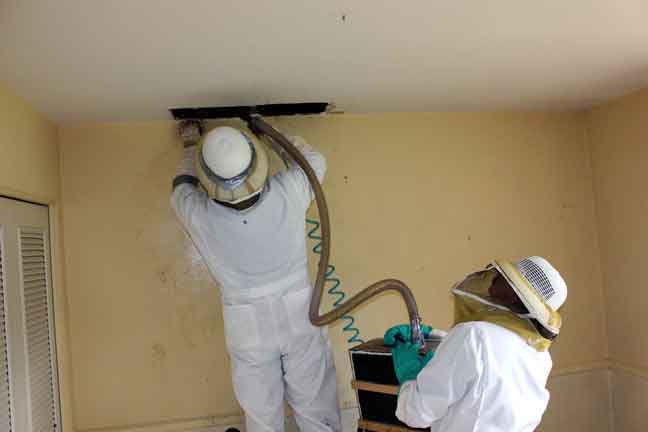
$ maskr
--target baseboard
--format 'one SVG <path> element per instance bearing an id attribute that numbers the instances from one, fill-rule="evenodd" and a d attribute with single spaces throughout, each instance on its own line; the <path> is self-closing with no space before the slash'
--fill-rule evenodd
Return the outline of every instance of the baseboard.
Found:
<path id="1" fill-rule="evenodd" d="M 648 368 L 640 365 L 636 365 L 614 359 L 606 359 L 606 360 L 584 363 L 576 365 L 569 365 L 554 369 L 551 374 L 551 377 L 556 377 L 573 374 L 582 373 L 603 369 L 618 370 L 637 376 L 648 379 Z"/>
<path id="2" fill-rule="evenodd" d="M 95 428 L 77 429 L 77 432 L 165 432 L 206 431 L 215 432 L 224 431 L 230 427 L 240 428 L 244 421 L 243 416 L 212 416 L 207 417 L 184 419 L 178 419 L 155 422 L 126 425 Z"/>
<path id="3" fill-rule="evenodd" d="M 642 378 L 644 379 L 648 379 L 648 368 L 638 365 L 634 365 L 629 363 L 623 362 L 616 360 L 610 360 L 610 369 L 622 371 Z"/>
<path id="4" fill-rule="evenodd" d="M 231 427 L 244 431 L 244 417 L 240 416 L 233 416 L 219 417 L 215 416 L 202 418 L 172 420 L 160 422 L 142 423 L 142 424 L 100 428 L 77 429 L 77 432 L 224 432 Z M 341 409 L 343 427 L 343 431 L 354 431 L 358 428 L 355 427 L 358 415 L 357 407 L 347 404 Z M 291 432 L 297 430 L 290 416 L 287 420 L 286 432 Z"/>
<path id="5" fill-rule="evenodd" d="M 172 420 L 139 424 L 100 428 L 77 429 L 77 432 L 223 432 L 231 426 L 242 430 L 244 422 L 244 416 L 212 416 L 197 418 Z M 560 367 L 553 370 L 549 378 L 556 378 L 576 374 L 586 373 L 600 370 L 619 369 L 648 379 L 648 369 L 634 366 L 611 360 L 604 360 Z M 345 431 L 354 429 L 351 424 L 357 417 L 357 408 L 354 404 L 346 403 L 342 409 L 343 421 Z"/>
<path id="6" fill-rule="evenodd" d="M 589 362 L 572 365 L 562 366 L 558 368 L 554 368 L 551 373 L 550 378 L 560 377 L 568 375 L 584 373 L 601 370 L 607 369 L 611 369 L 611 362 L 608 360 L 601 360 L 599 361 Z"/>

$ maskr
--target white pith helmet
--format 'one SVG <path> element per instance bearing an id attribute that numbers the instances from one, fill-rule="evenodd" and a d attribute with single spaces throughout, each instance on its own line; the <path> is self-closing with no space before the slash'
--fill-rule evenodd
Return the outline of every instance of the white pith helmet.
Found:
<path id="1" fill-rule="evenodd" d="M 567 285 L 560 274 L 546 259 L 536 256 L 525 258 L 515 263 L 504 260 L 495 260 L 490 264 L 504 277 L 533 317 L 544 327 L 554 334 L 558 334 L 562 324 L 558 310 L 566 300 L 567 294 Z"/>
<path id="2" fill-rule="evenodd" d="M 199 180 L 211 199 L 234 204 L 247 200 L 258 194 L 263 190 L 268 174 L 268 157 L 262 144 L 254 137 L 238 129 L 226 126 L 215 128 L 202 137 L 197 150 L 196 164 Z"/>

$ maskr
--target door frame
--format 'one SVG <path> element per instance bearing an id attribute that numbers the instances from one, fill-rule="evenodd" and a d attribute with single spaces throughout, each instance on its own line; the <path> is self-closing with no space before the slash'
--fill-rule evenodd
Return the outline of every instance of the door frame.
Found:
<path id="1" fill-rule="evenodd" d="M 0 187 L 0 197 L 36 205 L 48 207 L 49 213 L 49 258 L 50 262 L 53 329 L 53 336 L 54 348 L 52 353 L 53 361 L 56 366 L 53 371 L 54 379 L 56 379 L 59 392 L 56 399 L 58 420 L 60 425 L 59 430 L 63 432 L 75 432 L 75 422 L 73 410 L 73 386 L 68 324 L 68 304 L 65 280 L 65 258 L 63 242 L 63 225 L 62 220 L 63 214 L 61 200 L 50 200 L 40 196 L 35 196 Z"/>

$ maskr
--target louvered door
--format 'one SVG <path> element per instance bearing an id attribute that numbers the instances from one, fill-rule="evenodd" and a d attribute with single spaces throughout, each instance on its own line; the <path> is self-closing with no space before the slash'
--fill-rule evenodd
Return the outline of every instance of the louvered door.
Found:
<path id="1" fill-rule="evenodd" d="M 32 432 L 47 432 L 56 430 L 56 414 L 52 360 L 52 345 L 51 312 L 50 308 L 48 259 L 46 233 L 44 229 L 23 227 L 19 229 L 22 293 L 27 361 L 29 401 Z"/>
<path id="2" fill-rule="evenodd" d="M 47 207 L 0 198 L 0 225 L 2 229 L 2 280 L 4 308 L 4 322 L 6 330 L 6 342 L 7 386 L 0 379 L 0 404 L 4 404 L 3 395 L 7 397 L 9 413 L 5 414 L 4 408 L 0 405 L 0 432 L 58 432 L 60 423 L 55 341 L 54 334 L 49 242 L 49 217 Z M 5 417 L 9 419 L 12 429 L 5 429 Z"/>
<path id="3" fill-rule="evenodd" d="M 10 389 L 9 366 L 7 331 L 6 321 L 7 317 L 5 306 L 5 297 L 3 267 L 3 231 L 0 225 L 0 431 L 7 431 L 12 432 L 11 397 Z"/>

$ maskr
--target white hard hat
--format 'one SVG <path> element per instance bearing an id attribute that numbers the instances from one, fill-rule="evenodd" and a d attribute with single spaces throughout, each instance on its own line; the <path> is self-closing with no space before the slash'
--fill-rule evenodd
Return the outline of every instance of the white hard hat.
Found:
<path id="1" fill-rule="evenodd" d="M 504 260 L 494 260 L 491 264 L 505 279 L 528 310 L 531 317 L 536 319 L 543 327 L 556 335 L 560 332 L 562 321 L 557 311 L 567 298 L 567 287 L 565 281 L 555 268 L 544 258 L 535 256 L 522 259 L 515 263 Z"/>
<path id="2" fill-rule="evenodd" d="M 262 191 L 268 174 L 268 160 L 264 148 L 256 139 L 242 131 L 232 127 L 217 127 L 206 134 L 202 139 L 198 148 L 196 163 L 199 180 L 211 198 L 217 200 L 235 204 L 250 198 Z"/>
<path id="3" fill-rule="evenodd" d="M 224 179 L 231 179 L 243 173 L 251 164 L 253 153 L 252 146 L 243 134 L 238 130 L 231 127 L 219 127 L 209 132 L 205 137 L 202 149 L 202 157 L 205 163 L 214 174 Z"/>

